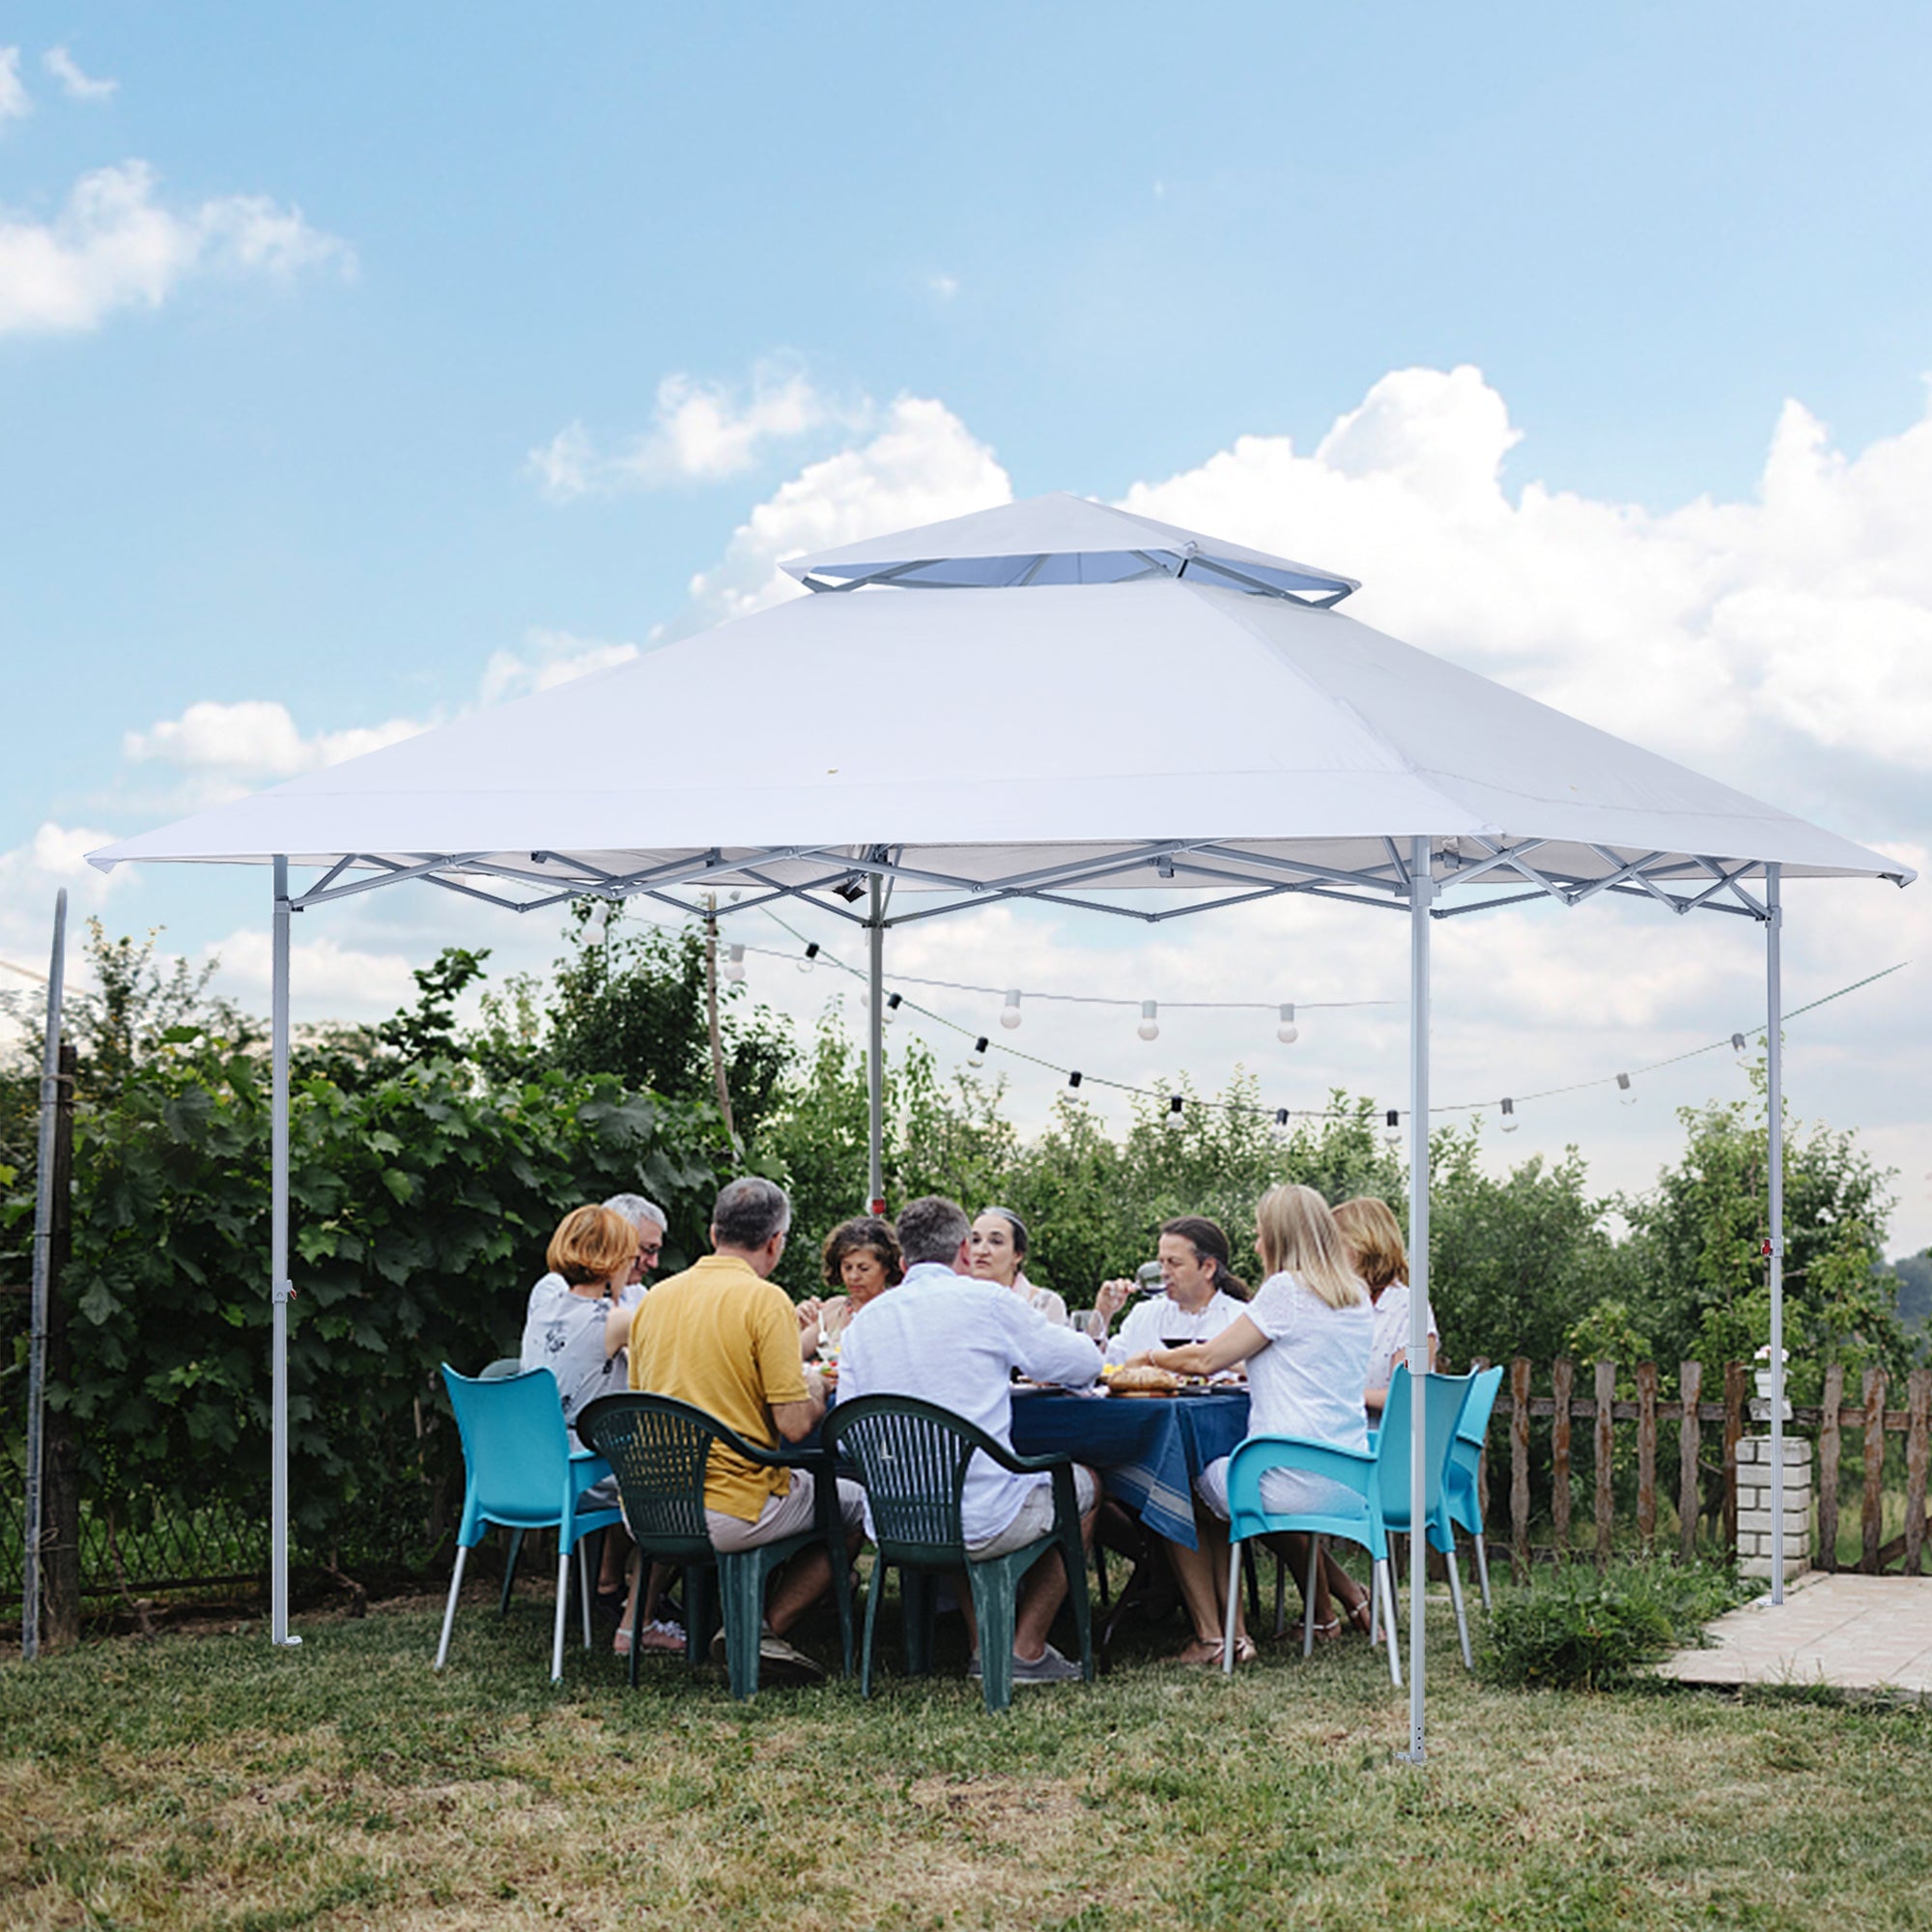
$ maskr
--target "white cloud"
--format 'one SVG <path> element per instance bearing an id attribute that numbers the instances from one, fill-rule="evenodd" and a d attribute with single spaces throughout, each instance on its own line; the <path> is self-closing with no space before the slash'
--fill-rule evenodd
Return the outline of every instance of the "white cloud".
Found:
<path id="1" fill-rule="evenodd" d="M 292 944 L 289 981 L 293 998 L 298 1001 L 300 1018 L 358 1018 L 390 1012 L 413 997 L 412 961 L 402 953 L 370 952 L 347 946 L 327 935 Z M 265 930 L 245 927 L 204 949 L 203 956 L 219 959 L 219 989 L 259 1008 L 270 990 L 272 966 L 270 935 Z"/>
<path id="2" fill-rule="evenodd" d="M 0 853 L 0 959 L 10 969 L 0 973 L 0 993 L 31 991 L 35 980 L 45 980 L 56 893 L 65 887 L 69 895 L 69 954 L 71 971 L 74 957 L 74 937 L 86 916 L 100 909 L 111 892 L 124 883 L 116 876 L 104 875 L 85 864 L 85 853 L 114 839 L 114 833 L 66 825 L 44 820 L 18 847 Z"/>
<path id="3" fill-rule="evenodd" d="M 290 778 L 407 739 L 427 728 L 423 722 L 396 719 L 378 725 L 302 734 L 286 706 L 274 700 L 203 701 L 190 704 L 178 718 L 159 721 L 144 731 L 128 731 L 123 738 L 124 754 L 133 762 L 166 762 L 191 776 L 190 801 L 203 806 L 242 793 L 263 782 Z"/>
<path id="4" fill-rule="evenodd" d="M 0 215 L 0 332 L 80 332 L 97 327 L 110 313 L 130 306 L 158 307 L 188 276 L 213 273 L 283 277 L 324 264 L 353 273 L 354 257 L 343 242 L 310 226 L 298 211 L 255 195 L 214 198 L 183 213 L 170 210 L 156 199 L 156 177 L 145 161 L 131 161 L 87 174 L 76 183 L 61 212 L 49 222 Z"/>
<path id="5" fill-rule="evenodd" d="M 682 372 L 664 377 L 657 390 L 651 431 L 613 453 L 602 454 L 582 422 L 574 422 L 528 456 L 528 466 L 545 497 L 562 503 L 585 495 L 684 482 L 715 482 L 753 469 L 772 444 L 794 440 L 827 424 L 863 422 L 868 406 L 837 404 L 820 392 L 801 371 L 763 361 L 754 368 L 748 388 L 701 382 Z"/>
<path id="6" fill-rule="evenodd" d="M 709 621 L 739 615 L 799 593 L 799 587 L 776 568 L 780 558 L 955 516 L 1011 500 L 1011 482 L 987 446 L 972 437 L 958 417 L 938 401 L 904 396 L 892 405 L 883 427 L 867 442 L 809 466 L 753 511 L 734 533 L 719 565 L 692 580 L 694 611 Z"/>
<path id="7" fill-rule="evenodd" d="M 20 49 L 16 46 L 0 47 L 0 125 L 4 125 L 8 120 L 24 117 L 32 112 L 32 103 L 20 76 Z"/>
<path id="8" fill-rule="evenodd" d="M 958 295 L 961 285 L 957 277 L 950 273 L 941 272 L 929 276 L 927 284 L 928 292 L 943 301 L 950 301 Z"/>
<path id="9" fill-rule="evenodd" d="M 501 650 L 491 655 L 479 686 L 482 703 L 492 704 L 556 686 L 593 672 L 609 669 L 637 658 L 638 648 L 634 643 L 581 638 L 566 631 L 536 628 L 526 634 L 525 654 Z"/>
<path id="10" fill-rule="evenodd" d="M 118 90 L 119 83 L 116 79 L 91 77 L 80 69 L 66 46 L 58 45 L 45 51 L 43 63 L 45 71 L 57 80 L 69 99 L 86 101 L 100 101 L 111 98 Z"/>

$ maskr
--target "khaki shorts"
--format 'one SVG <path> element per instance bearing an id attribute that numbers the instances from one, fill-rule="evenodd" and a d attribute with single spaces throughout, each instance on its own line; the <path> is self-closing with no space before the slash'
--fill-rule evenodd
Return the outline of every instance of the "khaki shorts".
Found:
<path id="1" fill-rule="evenodd" d="M 712 1543 L 723 1553 L 737 1553 L 810 1530 L 814 1521 L 814 1478 L 812 1472 L 793 1470 L 788 1493 L 769 1496 L 756 1521 L 707 1508 L 706 1517 Z M 864 1491 L 854 1482 L 841 1480 L 838 1482 L 838 1511 L 847 1529 L 864 1531 Z"/>
<path id="2" fill-rule="evenodd" d="M 968 1554 L 977 1561 L 1009 1554 L 1053 1532 L 1055 1512 L 1052 1481 L 1048 1477 L 1035 1486 L 1009 1525 L 988 1539 L 966 1545 Z M 1077 1463 L 1073 1471 L 1077 1512 L 1084 1517 L 1096 1506 L 1099 1484 L 1093 1471 Z"/>

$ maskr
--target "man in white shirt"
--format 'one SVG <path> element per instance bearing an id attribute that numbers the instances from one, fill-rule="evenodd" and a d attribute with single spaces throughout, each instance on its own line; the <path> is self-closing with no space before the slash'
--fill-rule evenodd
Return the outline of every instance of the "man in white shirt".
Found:
<path id="1" fill-rule="evenodd" d="M 1096 1380 L 1102 1361 L 1098 1347 L 1075 1330 L 1054 1325 L 1006 1288 L 970 1275 L 970 1221 L 956 1202 L 928 1196 L 905 1206 L 895 1227 L 907 1272 L 899 1286 L 862 1308 L 845 1332 L 839 1363 L 839 1399 L 884 1394 L 912 1397 L 949 1408 L 1011 1449 L 1011 1373 L 1082 1388 Z M 1049 1533 L 1053 1522 L 1051 1480 L 1044 1473 L 1014 1474 L 977 1455 L 967 1468 L 960 1516 L 969 1552 L 977 1558 L 1004 1554 Z M 1066 1577 L 1055 1551 L 1035 1565 L 1022 1587 L 1014 1634 L 1014 1684 L 1077 1680 L 1081 1670 L 1047 1642 L 1047 1633 L 1066 1591 Z M 1099 1485 L 1092 1469 L 1075 1468 L 1083 1538 L 1091 1539 Z M 970 1597 L 962 1592 L 961 1606 L 972 1626 Z"/>
<path id="2" fill-rule="evenodd" d="M 1204 1217 L 1182 1216 L 1163 1224 L 1156 1248 L 1165 1293 L 1145 1297 L 1131 1307 L 1118 1335 L 1106 1340 L 1106 1326 L 1135 1293 L 1135 1282 L 1123 1279 L 1110 1280 L 1100 1288 L 1094 1312 L 1095 1339 L 1103 1342 L 1109 1363 L 1123 1363 L 1153 1349 L 1209 1341 L 1244 1312 L 1250 1295 L 1245 1284 L 1232 1273 L 1227 1237 L 1217 1224 Z"/>

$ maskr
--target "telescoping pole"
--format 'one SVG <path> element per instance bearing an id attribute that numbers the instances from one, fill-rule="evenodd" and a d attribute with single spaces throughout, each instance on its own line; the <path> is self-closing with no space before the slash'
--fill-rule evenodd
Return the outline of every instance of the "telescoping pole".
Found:
<path id="1" fill-rule="evenodd" d="M 1431 840 L 1420 837 L 1410 842 L 1411 1019 L 1408 1252 L 1410 1291 L 1410 1330 L 1407 1351 L 1411 1414 L 1409 1651 L 1410 1746 L 1405 1757 L 1419 1765 L 1426 1757 L 1425 1720 L 1427 1528 L 1422 1501 L 1427 1492 L 1428 1448 L 1426 1435 L 1429 1312 L 1430 1174 L 1429 1127 L 1431 908 L 1435 893 L 1432 872 Z"/>
<path id="2" fill-rule="evenodd" d="M 1772 1577 L 1771 1596 L 1775 1606 L 1784 1601 L 1784 1513 L 1783 1409 L 1785 1388 L 1783 1332 L 1784 1188 L 1783 1183 L 1781 1006 L 1781 866 L 1767 865 L 1767 1157 L 1769 1197 L 1767 1240 L 1770 1308 L 1771 1415 L 1770 1419 Z"/>
<path id="3" fill-rule="evenodd" d="M 53 1229 L 55 1215 L 54 1170 L 60 1078 L 60 1042 L 64 983 L 64 943 L 68 892 L 57 892 L 46 1006 L 43 1065 L 41 1092 L 35 1229 L 31 1287 L 22 1587 L 22 1660 L 35 1661 L 40 1651 L 41 1545 L 43 1523 L 44 1401 Z"/>
<path id="4" fill-rule="evenodd" d="M 293 1291 L 288 1277 L 290 1071 L 289 1065 L 290 905 L 286 856 L 274 857 L 271 958 L 271 1300 L 272 1304 L 270 1610 L 272 1644 L 292 1648 L 301 1641 L 288 1629 L 290 1515 L 289 1498 L 288 1304 Z"/>
<path id="5" fill-rule="evenodd" d="M 870 915 L 868 923 L 868 1039 L 867 1058 L 868 1149 L 867 1212 L 876 1215 L 884 1213 L 883 1162 L 884 992 L 883 987 L 884 891 L 882 878 L 875 872 L 870 879 Z"/>

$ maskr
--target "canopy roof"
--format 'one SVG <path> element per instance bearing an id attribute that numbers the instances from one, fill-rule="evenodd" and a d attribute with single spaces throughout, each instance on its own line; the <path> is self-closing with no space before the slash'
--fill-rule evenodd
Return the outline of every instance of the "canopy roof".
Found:
<path id="1" fill-rule="evenodd" d="M 1358 581 L 1060 492 L 784 562 L 781 568 L 813 590 L 840 590 L 889 583 L 895 587 L 943 588 L 1110 583 L 1164 575 L 1308 602 L 1326 609 L 1360 587 Z"/>
<path id="2" fill-rule="evenodd" d="M 1570 902 L 1605 890 L 1762 916 L 1747 883 L 1775 861 L 1787 875 L 1913 878 L 1910 868 L 1328 610 L 1208 582 L 1192 568 L 1118 582 L 834 594 L 794 600 L 659 648 L 623 666 L 489 710 L 90 854 L 103 869 L 126 860 L 263 863 L 278 854 L 325 871 L 297 900 L 308 904 L 412 876 L 527 910 L 590 891 L 678 899 L 678 889 L 737 887 L 748 905 L 774 894 L 806 895 L 840 913 L 867 874 L 968 897 L 1035 895 L 1157 919 L 1258 895 L 1295 890 L 1398 905 L 1406 898 L 1406 839 L 1427 836 L 1440 881 L 1492 888 L 1443 914 L 1547 893 Z M 1122 514 L 1054 497 L 857 550 L 940 555 L 966 533 L 1001 556 L 1033 554 Z M 1123 888 L 1192 892 L 1147 908 L 1090 896 Z M 837 552 L 793 567 L 806 574 L 867 561 Z M 895 922 L 946 909 L 952 900 L 895 907 Z"/>

